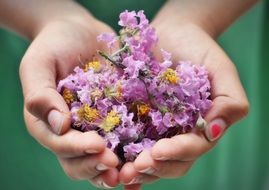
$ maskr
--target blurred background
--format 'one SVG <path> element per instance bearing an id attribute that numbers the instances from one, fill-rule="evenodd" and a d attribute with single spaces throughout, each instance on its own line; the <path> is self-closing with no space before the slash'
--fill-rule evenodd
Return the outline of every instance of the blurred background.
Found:
<path id="1" fill-rule="evenodd" d="M 268 83 L 269 67 L 269 3 L 263 1 L 242 17 L 220 37 L 219 42 L 237 66 L 243 85 L 247 93 L 250 103 L 250 112 L 248 117 L 233 126 L 214 149 L 199 159 L 187 175 L 180 179 L 169 180 L 165 179 L 144 187 L 144 189 L 155 189 L 214 190 L 269 190 L 269 184 L 269 100 L 269 87 Z M 86 182 L 79 182 L 68 179 L 62 170 L 55 156 L 36 142 L 27 132 L 23 119 L 23 98 L 18 73 L 19 63 L 29 43 L 13 33 L 0 29 L 0 189 L 7 190 L 23 189 L 32 190 L 54 189 L 77 190 L 96 189 Z M 164 0 L 149 1 L 117 0 L 110 4 L 105 0 L 92 0 L 90 4 L 88 0 L 79 1 L 86 7 L 98 18 L 106 22 L 118 30 L 116 26 L 119 13 L 125 9 L 134 10 L 144 9 L 149 18 L 153 17 L 156 12 L 161 6 Z"/>

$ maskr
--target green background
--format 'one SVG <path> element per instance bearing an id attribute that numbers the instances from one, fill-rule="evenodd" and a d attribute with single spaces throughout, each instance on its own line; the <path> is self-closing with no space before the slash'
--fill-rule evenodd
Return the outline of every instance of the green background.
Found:
<path id="1" fill-rule="evenodd" d="M 269 190 L 269 150 L 268 145 L 269 125 L 269 87 L 268 83 L 269 67 L 269 3 L 263 2 L 242 17 L 218 39 L 220 44 L 235 63 L 248 96 L 251 107 L 248 117 L 233 126 L 223 138 L 216 148 L 201 158 L 197 162 L 186 176 L 180 179 L 169 180 L 165 179 L 150 185 L 146 185 L 143 189 L 160 189 L 209 190 Z M 23 100 L 18 74 L 19 63 L 29 43 L 23 40 L 14 34 L 0 29 L 0 189 L 6 190 L 25 189 L 29 190 L 44 189 L 73 190 L 96 189 L 88 183 L 72 181 L 66 177 L 55 157 L 52 153 L 40 146 L 28 133 L 24 125 L 22 112 Z M 102 0 L 85 0 L 80 3 L 87 7 L 97 17 L 113 26 L 117 23 L 119 13 L 126 9 L 144 9 L 150 19 L 161 5 L 163 1 L 152 1 L 116 0 L 112 1 Z"/>

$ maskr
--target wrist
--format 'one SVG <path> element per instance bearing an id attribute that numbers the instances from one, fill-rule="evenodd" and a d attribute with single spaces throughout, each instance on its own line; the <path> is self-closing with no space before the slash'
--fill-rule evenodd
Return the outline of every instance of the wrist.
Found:
<path id="1" fill-rule="evenodd" d="M 77 24 L 84 27 L 88 27 L 96 24 L 96 19 L 86 10 L 81 6 L 75 2 L 71 1 L 67 2 L 69 3 L 63 2 L 61 2 L 56 5 L 56 4 L 53 5 L 53 9 L 51 10 L 46 10 L 41 13 L 37 19 L 33 20 L 32 28 L 30 30 L 28 34 L 29 39 L 34 39 L 46 26 L 56 22 L 67 22 Z M 49 17 L 47 16 L 49 13 Z"/>
<path id="2" fill-rule="evenodd" d="M 152 22 L 152 25 L 159 30 L 165 30 L 165 28 L 171 28 L 175 29 L 175 31 L 188 28 L 189 29 L 194 28 L 198 28 L 206 33 L 210 36 L 215 39 L 219 36 L 220 32 L 216 26 L 213 23 L 210 17 L 206 16 L 200 17 L 190 11 L 183 10 L 181 11 L 182 8 L 178 9 L 177 5 L 173 5 L 174 0 L 172 3 L 168 2 L 165 6 L 156 16 Z"/>
<path id="3" fill-rule="evenodd" d="M 156 16 L 153 23 L 160 24 L 164 22 L 168 22 L 175 25 L 180 25 L 188 23 L 195 25 L 199 27 L 213 38 L 216 38 L 239 17 L 247 10 L 255 4 L 258 0 L 229 0 L 225 1 L 203 0 L 192 1 L 184 0 L 169 0 Z"/>

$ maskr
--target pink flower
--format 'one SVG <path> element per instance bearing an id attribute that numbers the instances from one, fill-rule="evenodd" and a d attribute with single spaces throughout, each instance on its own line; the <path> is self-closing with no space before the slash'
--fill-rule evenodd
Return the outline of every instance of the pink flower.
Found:
<path id="1" fill-rule="evenodd" d="M 109 48 L 113 48 L 115 45 L 117 41 L 117 36 L 114 35 L 116 34 L 110 33 L 102 33 L 104 34 L 100 34 L 97 38 L 97 41 L 101 41 L 106 42 L 107 47 Z"/>
<path id="2" fill-rule="evenodd" d="M 135 11 L 132 11 L 130 12 L 126 10 L 120 14 L 120 21 L 118 23 L 120 26 L 130 28 L 134 28 L 136 27 L 138 23 L 137 22 L 136 14 Z"/>
<path id="3" fill-rule="evenodd" d="M 124 11 L 120 16 L 119 25 L 123 27 L 119 37 L 109 33 L 105 33 L 98 36 L 96 40 L 105 42 L 108 48 L 114 48 L 116 43 L 121 44 L 121 47 L 113 53 L 108 54 L 102 51 L 100 54 L 105 60 L 98 60 L 94 62 L 95 65 L 87 64 L 86 68 L 76 67 L 74 72 L 58 83 L 57 89 L 62 95 L 69 107 L 71 112 L 72 127 L 83 132 L 94 130 L 105 139 L 108 148 L 115 152 L 123 162 L 128 161 L 133 161 L 139 153 L 146 149 L 150 149 L 158 139 L 164 138 L 168 138 L 174 135 L 189 131 L 194 128 L 199 117 L 204 117 L 211 106 L 212 102 L 210 99 L 210 84 L 207 71 L 204 67 L 197 65 L 193 65 L 187 61 L 178 63 L 176 69 L 172 69 L 173 62 L 171 53 L 161 50 L 163 60 L 159 61 L 154 57 L 153 48 L 157 43 L 158 39 L 154 28 L 151 27 L 143 11 L 135 12 Z"/>

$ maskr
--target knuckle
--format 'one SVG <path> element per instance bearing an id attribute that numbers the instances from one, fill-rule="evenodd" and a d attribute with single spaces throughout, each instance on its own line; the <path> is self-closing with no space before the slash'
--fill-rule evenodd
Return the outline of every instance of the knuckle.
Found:
<path id="1" fill-rule="evenodd" d="M 63 149 L 61 146 L 52 146 L 51 149 L 51 151 L 55 153 L 57 155 L 62 155 Z"/>
<path id="2" fill-rule="evenodd" d="M 89 165 L 85 167 L 86 173 L 88 174 L 88 178 L 92 178 L 98 175 L 100 172 L 98 171 L 90 165 Z"/>
<path id="3" fill-rule="evenodd" d="M 35 109 L 36 104 L 40 99 L 38 95 L 36 94 L 38 93 L 30 92 L 25 96 L 25 103 L 27 110 L 32 113 Z"/>
<path id="4" fill-rule="evenodd" d="M 37 117 L 43 120 L 46 120 L 47 110 L 48 110 L 48 106 L 50 103 L 47 99 L 45 94 L 42 89 L 42 91 L 38 91 L 36 92 L 30 91 L 25 94 L 25 98 L 24 100 L 26 109 L 32 114 Z"/>
<path id="5" fill-rule="evenodd" d="M 182 177 L 186 175 L 188 172 L 191 166 L 190 164 L 186 162 L 183 166 L 182 164 L 177 171 L 177 172 L 176 176 L 178 177 Z"/>
<path id="6" fill-rule="evenodd" d="M 181 171 L 179 171 L 179 175 L 178 173 L 177 177 L 183 177 L 187 174 L 188 170 L 189 169 L 185 169 Z"/>
<path id="7" fill-rule="evenodd" d="M 180 150 L 179 148 L 180 152 L 184 153 L 185 151 L 189 149 L 192 142 L 188 139 L 186 138 L 182 138 L 180 142 Z"/>
<path id="8" fill-rule="evenodd" d="M 175 167 L 174 162 L 170 161 L 169 161 L 164 164 L 159 164 L 158 166 L 158 164 L 154 167 L 157 169 L 156 172 L 155 172 L 158 177 L 167 178 L 177 178 L 179 174 L 178 175 L 179 171 L 178 169 L 180 168 Z"/>
<path id="9" fill-rule="evenodd" d="M 189 170 L 192 164 L 191 164 L 188 162 L 182 163 L 184 162 L 168 162 L 165 167 L 161 169 L 160 174 L 166 178 L 179 178 L 185 176 Z"/>
<path id="10" fill-rule="evenodd" d="M 76 171 L 75 173 L 73 166 L 72 168 L 73 163 L 72 165 L 72 160 L 67 160 L 59 158 L 60 163 L 63 169 L 63 170 L 68 177 L 73 180 L 79 180 L 79 178 L 76 174 Z"/>
<path id="11" fill-rule="evenodd" d="M 26 55 L 24 55 L 22 59 L 19 67 L 19 71 L 20 77 L 22 77 L 25 70 L 26 70 L 28 59 Z"/>
<path id="12" fill-rule="evenodd" d="M 62 157 L 68 156 L 68 151 L 66 147 L 67 146 L 55 144 L 52 146 L 51 147 L 51 151 L 55 153 L 57 155 L 64 156 Z"/>
<path id="13" fill-rule="evenodd" d="M 249 102 L 247 100 L 243 100 L 239 102 L 240 109 L 239 109 L 241 114 L 242 114 L 243 117 L 247 115 L 249 112 Z"/>
<path id="14" fill-rule="evenodd" d="M 64 171 L 67 176 L 72 180 L 79 180 L 79 177 L 78 179 L 77 175 L 74 174 L 73 170 L 69 167 L 64 167 Z"/>

